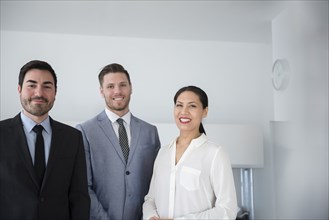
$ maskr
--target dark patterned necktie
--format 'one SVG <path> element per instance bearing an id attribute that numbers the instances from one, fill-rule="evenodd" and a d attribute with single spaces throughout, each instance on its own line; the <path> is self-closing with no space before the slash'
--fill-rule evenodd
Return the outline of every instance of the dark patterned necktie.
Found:
<path id="1" fill-rule="evenodd" d="M 41 186 L 44 175 L 45 169 L 45 159 L 44 140 L 42 135 L 43 127 L 40 125 L 36 125 L 33 129 L 34 133 L 35 131 L 37 135 L 35 146 L 35 157 L 34 166 L 37 177 L 39 181 L 40 186 Z"/>
<path id="2" fill-rule="evenodd" d="M 126 162 L 126 164 L 128 159 L 129 153 L 129 147 L 127 133 L 125 128 L 123 124 L 123 119 L 119 118 L 117 121 L 119 125 L 118 134 L 119 132 L 119 141 L 123 154 L 124 157 Z"/>

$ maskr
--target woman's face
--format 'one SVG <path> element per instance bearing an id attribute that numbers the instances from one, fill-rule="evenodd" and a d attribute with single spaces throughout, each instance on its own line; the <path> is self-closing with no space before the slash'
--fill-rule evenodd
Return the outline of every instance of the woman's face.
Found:
<path id="1" fill-rule="evenodd" d="M 204 109 L 202 104 L 198 95 L 193 92 L 189 91 L 185 91 L 180 94 L 177 98 L 174 109 L 174 116 L 176 124 L 180 131 L 199 132 L 199 127 L 201 122 L 203 118 L 207 116 L 208 109 L 207 107 Z"/>

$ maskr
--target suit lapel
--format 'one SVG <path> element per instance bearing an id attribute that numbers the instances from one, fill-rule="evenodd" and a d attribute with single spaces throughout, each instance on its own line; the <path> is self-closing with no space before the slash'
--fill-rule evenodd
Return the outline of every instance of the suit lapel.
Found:
<path id="1" fill-rule="evenodd" d="M 52 133 L 50 150 L 47 164 L 45 174 L 42 185 L 41 190 L 42 190 L 51 172 L 51 170 L 54 166 L 58 152 L 58 146 L 61 146 L 64 139 L 62 134 L 62 130 L 60 126 L 58 126 L 58 123 L 51 118 L 50 117 L 50 122 L 52 130 Z"/>
<path id="2" fill-rule="evenodd" d="M 115 150 L 123 163 L 125 164 L 126 163 L 122 152 L 121 146 L 120 146 L 118 138 L 115 133 L 112 125 L 111 122 L 106 115 L 105 111 L 103 111 L 98 117 L 99 126 L 100 126 L 103 132 L 108 139 Z"/>
<path id="3" fill-rule="evenodd" d="M 138 145 L 140 134 L 140 124 L 132 114 L 131 116 L 131 120 L 130 124 L 131 130 L 130 128 L 131 134 L 131 138 L 130 149 L 129 158 L 133 158 L 134 155 L 138 147 Z M 128 159 L 128 164 L 129 164 L 131 160 Z"/>
<path id="4" fill-rule="evenodd" d="M 18 146 L 19 156 L 20 154 L 21 158 L 24 162 L 26 168 L 33 181 L 38 189 L 40 187 L 38 183 L 34 168 L 32 161 L 30 151 L 29 153 L 28 145 L 26 140 L 25 133 L 23 129 L 23 125 L 19 113 L 13 120 L 12 130 L 13 138 L 17 143 L 15 146 Z"/>

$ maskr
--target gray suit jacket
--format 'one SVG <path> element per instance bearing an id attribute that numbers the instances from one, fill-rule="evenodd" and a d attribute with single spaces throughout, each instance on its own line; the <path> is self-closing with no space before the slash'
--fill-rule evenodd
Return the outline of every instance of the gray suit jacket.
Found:
<path id="1" fill-rule="evenodd" d="M 144 197 L 148 192 L 150 182 L 152 175 L 154 161 L 161 145 L 156 127 L 132 115 L 130 124 L 131 138 L 130 151 L 128 161 L 126 165 L 118 139 L 108 118 L 104 110 L 95 117 L 81 124 L 76 127 L 82 132 L 83 136 L 87 161 L 88 183 L 91 200 L 91 220 L 128 219 L 130 220 L 142 218 L 142 205 L 144 201 Z"/>

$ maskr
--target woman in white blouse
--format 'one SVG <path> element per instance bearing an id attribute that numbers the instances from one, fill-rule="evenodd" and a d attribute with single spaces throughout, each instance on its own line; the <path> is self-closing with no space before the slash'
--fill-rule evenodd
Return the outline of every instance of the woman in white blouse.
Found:
<path id="1" fill-rule="evenodd" d="M 195 86 L 188 86 L 180 89 L 176 94 L 174 98 L 174 116 L 176 124 L 180 131 L 179 136 L 170 144 L 161 148 L 155 161 L 153 174 L 148 194 L 145 197 L 145 201 L 143 205 L 143 219 L 151 220 L 160 219 L 236 219 L 237 207 L 236 194 L 231 164 L 228 156 L 222 147 L 208 140 L 202 124 L 202 119 L 206 117 L 208 112 L 208 99 L 206 93 L 201 89 Z"/>

